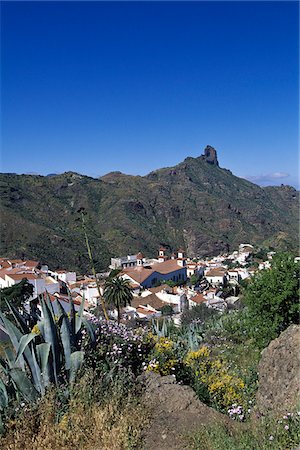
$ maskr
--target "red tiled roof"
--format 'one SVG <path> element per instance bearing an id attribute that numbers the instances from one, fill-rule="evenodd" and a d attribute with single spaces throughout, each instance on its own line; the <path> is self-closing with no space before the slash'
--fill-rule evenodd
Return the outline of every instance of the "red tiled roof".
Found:
<path id="1" fill-rule="evenodd" d="M 148 278 L 153 272 L 157 272 L 164 275 L 182 269 L 182 267 L 178 265 L 176 260 L 169 260 L 159 263 L 155 263 L 148 268 L 144 267 L 139 267 L 129 268 L 123 269 L 122 273 L 127 275 L 140 284 Z"/>
<path id="2" fill-rule="evenodd" d="M 86 285 L 94 283 L 96 283 L 95 279 L 83 279 L 85 280 L 81 280 L 73 283 L 69 285 L 70 289 L 74 289 L 76 287 L 80 287 L 82 285 Z M 101 283 L 100 284 L 101 286 Z"/>
<path id="3" fill-rule="evenodd" d="M 132 283 L 129 284 L 130 288 L 132 289 L 136 289 L 140 287 L 140 284 L 132 282 Z"/>
<path id="4" fill-rule="evenodd" d="M 3 269 L 4 268 L 9 268 L 11 267 L 11 263 L 10 265 L 9 261 L 1 261 L 0 263 Z"/>
<path id="5" fill-rule="evenodd" d="M 146 315 L 151 315 L 155 313 L 157 311 L 149 310 L 148 308 L 140 307 L 139 307 L 135 310 L 139 313 Z"/>
<path id="6" fill-rule="evenodd" d="M 206 276 L 220 277 L 225 275 L 226 271 L 224 268 L 224 270 L 215 268 L 215 269 L 213 268 L 209 270 L 205 275 Z"/>
<path id="7" fill-rule="evenodd" d="M 25 278 L 29 280 L 39 279 L 38 278 L 38 276 L 36 274 L 32 273 L 24 273 L 20 274 L 18 273 L 14 274 L 10 274 L 6 273 L 7 276 L 15 280 L 21 280 Z"/>
<path id="8" fill-rule="evenodd" d="M 197 294 L 193 297 L 190 300 L 198 304 L 204 303 L 204 302 L 208 300 L 204 298 L 203 294 L 199 294 L 201 293 Z"/>
<path id="9" fill-rule="evenodd" d="M 161 285 L 156 287 L 150 288 L 148 288 L 149 291 L 153 293 L 157 293 L 163 291 L 163 290 L 167 290 L 168 292 L 172 292 L 172 288 L 168 285 L 167 284 L 163 284 Z"/>
<path id="10" fill-rule="evenodd" d="M 155 309 L 158 309 L 162 307 L 168 303 L 161 301 L 155 294 L 151 294 L 145 297 L 136 297 L 131 301 L 131 305 L 133 308 L 137 308 L 141 306 L 145 307 L 150 306 Z"/>
<path id="11" fill-rule="evenodd" d="M 36 267 L 40 264 L 38 263 L 40 262 L 32 260 L 28 260 L 24 262 L 24 266 L 31 267 Z"/>

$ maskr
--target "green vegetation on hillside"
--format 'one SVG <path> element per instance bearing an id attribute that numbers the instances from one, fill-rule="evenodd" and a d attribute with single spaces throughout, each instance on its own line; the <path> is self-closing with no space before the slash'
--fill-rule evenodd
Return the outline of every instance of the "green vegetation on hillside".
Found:
<path id="1" fill-rule="evenodd" d="M 1 203 L 1 251 L 3 256 L 38 259 L 54 268 L 65 267 L 86 273 L 89 266 L 88 256 L 84 251 L 84 237 L 78 211 L 83 207 L 86 213 L 86 226 L 97 270 L 108 268 L 109 257 L 141 251 L 150 256 L 156 256 L 158 247 L 161 243 L 173 250 L 183 245 L 190 257 L 212 255 L 237 248 L 244 241 L 285 250 L 297 250 L 297 244 L 295 237 L 298 233 L 298 193 L 294 188 L 286 186 L 267 188 L 262 188 L 244 179 L 236 177 L 229 171 L 207 163 L 201 157 L 187 159 L 174 167 L 157 170 L 144 177 L 110 173 L 99 180 L 69 172 L 52 177 L 6 174 L 2 174 L 0 179 Z"/>

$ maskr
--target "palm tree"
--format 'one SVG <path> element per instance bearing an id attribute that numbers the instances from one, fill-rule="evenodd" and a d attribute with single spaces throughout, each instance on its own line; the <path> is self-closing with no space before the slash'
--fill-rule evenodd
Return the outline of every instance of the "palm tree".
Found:
<path id="1" fill-rule="evenodd" d="M 129 285 L 129 280 L 122 279 L 119 275 L 114 277 L 110 277 L 106 280 L 104 290 L 104 297 L 108 304 L 114 306 L 117 310 L 117 315 L 118 323 L 120 323 L 120 312 L 121 308 L 131 304 L 131 301 L 133 297 L 131 289 Z"/>

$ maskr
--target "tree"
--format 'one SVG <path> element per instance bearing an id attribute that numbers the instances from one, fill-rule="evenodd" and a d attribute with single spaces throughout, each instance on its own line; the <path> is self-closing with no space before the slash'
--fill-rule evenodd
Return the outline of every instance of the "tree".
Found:
<path id="1" fill-rule="evenodd" d="M 195 286 L 198 282 L 200 278 L 198 274 L 192 274 L 189 279 L 189 286 Z"/>
<path id="2" fill-rule="evenodd" d="M 188 310 L 183 313 L 181 317 L 181 321 L 182 325 L 189 325 L 190 323 L 195 321 L 202 324 L 207 320 L 219 314 L 218 312 L 211 308 L 209 308 L 204 304 L 199 304 Z"/>
<path id="3" fill-rule="evenodd" d="M 175 312 L 174 311 L 171 305 L 167 304 L 163 306 L 160 309 L 160 310 L 163 316 L 164 315 L 171 315 Z"/>
<path id="4" fill-rule="evenodd" d="M 286 253 L 282 253 L 275 256 L 271 263 L 271 268 L 267 270 L 263 270 L 257 273 L 244 291 L 244 300 L 248 309 L 249 325 L 250 331 L 258 346 L 262 348 L 266 346 L 271 340 L 275 338 L 291 324 L 295 323 L 299 323 L 299 270 L 300 266 L 298 262 L 294 263 L 294 257 L 290 254 Z"/>
<path id="5" fill-rule="evenodd" d="M 28 282 L 28 281 L 25 277 L 22 281 L 10 287 L 6 288 L 0 289 L 0 308 L 2 311 L 7 309 L 7 306 L 5 300 L 7 301 L 18 309 L 23 308 L 24 303 L 33 295 L 34 288 L 32 284 Z"/>
<path id="6" fill-rule="evenodd" d="M 114 306 L 117 310 L 118 323 L 120 323 L 120 312 L 121 308 L 131 304 L 131 301 L 133 297 L 131 289 L 129 285 L 129 280 L 124 279 L 119 276 L 112 278 L 110 277 L 106 280 L 104 290 L 104 297 L 107 302 L 110 306 Z"/>

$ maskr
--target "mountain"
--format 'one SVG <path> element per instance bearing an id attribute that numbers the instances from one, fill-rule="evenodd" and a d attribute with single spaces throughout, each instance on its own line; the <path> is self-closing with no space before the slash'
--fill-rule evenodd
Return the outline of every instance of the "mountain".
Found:
<path id="1" fill-rule="evenodd" d="M 159 245 L 163 244 L 172 250 L 183 245 L 189 256 L 199 256 L 212 255 L 237 248 L 238 244 L 245 242 L 285 249 L 296 249 L 298 245 L 298 192 L 290 186 L 270 187 L 262 188 L 244 179 L 235 176 L 228 170 L 219 167 L 216 150 L 207 145 L 204 154 L 195 158 L 189 157 L 176 166 L 156 170 L 145 176 L 133 176 L 112 172 L 97 179 L 70 172 L 49 177 L 29 175 L 0 174 L 1 208 L 1 255 L 10 257 L 37 258 L 48 263 L 53 267 L 67 267 L 87 272 L 88 263 L 79 210 L 84 208 L 88 232 L 98 270 L 107 267 L 111 256 L 137 252 L 141 249 L 147 256 L 155 256 Z"/>

